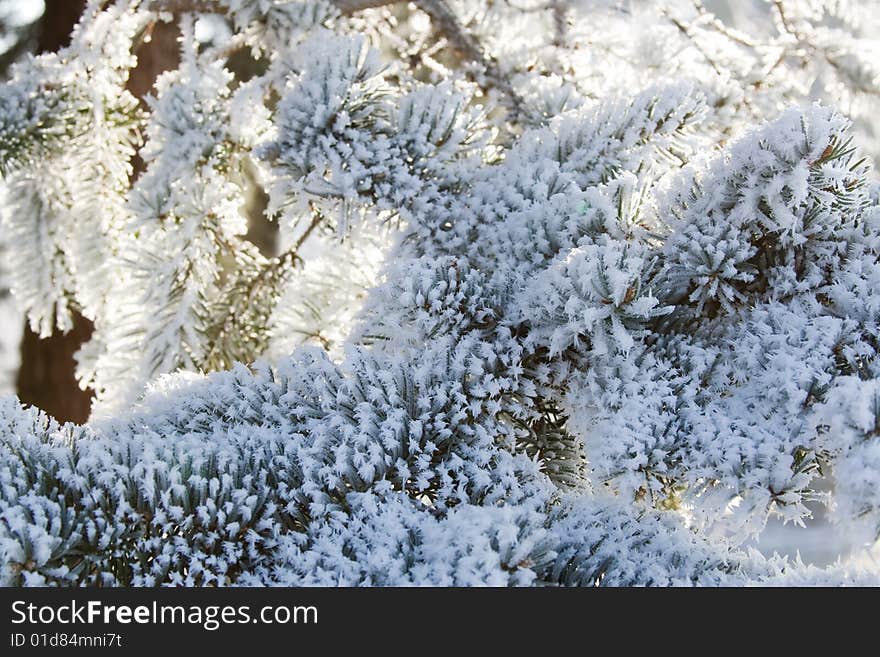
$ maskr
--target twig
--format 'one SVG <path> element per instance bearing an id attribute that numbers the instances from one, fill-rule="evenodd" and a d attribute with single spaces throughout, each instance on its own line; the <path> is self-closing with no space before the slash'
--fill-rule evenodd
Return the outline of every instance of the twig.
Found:
<path id="1" fill-rule="evenodd" d="M 666 17 L 681 33 L 687 37 L 694 47 L 719 76 L 723 76 L 722 71 L 714 60 L 691 33 L 690 28 L 664 10 L 663 13 Z"/>
<path id="2" fill-rule="evenodd" d="M 706 9 L 700 0 L 694 0 L 693 4 L 700 17 L 706 19 L 713 28 L 728 39 L 743 46 L 753 49 L 757 48 L 757 44 L 739 31 L 728 27 L 714 14 Z"/>

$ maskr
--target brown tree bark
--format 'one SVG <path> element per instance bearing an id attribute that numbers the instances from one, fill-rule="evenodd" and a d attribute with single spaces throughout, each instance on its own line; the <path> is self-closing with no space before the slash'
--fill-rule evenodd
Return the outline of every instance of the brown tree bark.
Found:
<path id="1" fill-rule="evenodd" d="M 40 29 L 38 41 L 38 52 L 54 52 L 70 43 L 70 35 L 73 28 L 82 14 L 86 5 L 86 0 L 44 0 L 45 10 L 40 22 Z"/>
<path id="2" fill-rule="evenodd" d="M 153 91 L 155 80 L 161 73 L 176 68 L 179 64 L 179 56 L 180 46 L 178 42 L 179 30 L 175 23 L 165 23 L 157 22 L 150 25 L 145 32 L 150 37 L 142 41 L 135 51 L 137 59 L 137 65 L 130 75 L 127 87 L 130 92 L 138 98 L 142 98 Z"/>
<path id="3" fill-rule="evenodd" d="M 75 365 L 74 354 L 92 334 L 92 323 L 77 313 L 73 318 L 73 328 L 66 334 L 57 333 L 42 340 L 26 326 L 20 347 L 21 363 L 16 380 L 17 394 L 23 403 L 37 406 L 59 420 L 81 423 L 87 420 L 90 410 L 92 392 L 80 389 L 74 375 Z"/>
<path id="4" fill-rule="evenodd" d="M 80 389 L 75 378 L 75 352 L 91 337 L 93 325 L 87 318 L 75 313 L 72 330 L 65 334 L 56 334 L 42 340 L 25 325 L 20 349 L 21 363 L 16 381 L 17 394 L 23 403 L 37 406 L 60 421 L 85 422 L 90 414 L 92 391 Z M 164 71 L 177 66 L 178 59 L 177 28 L 173 25 L 158 23 L 150 28 L 150 39 L 143 42 L 137 49 L 138 64 L 131 74 L 128 87 L 135 96 L 142 97 L 152 89 L 156 77 Z M 42 21 L 38 47 L 40 52 L 54 51 L 68 44 L 70 33 L 85 7 L 85 0 L 46 0 L 46 9 Z M 142 170 L 142 163 L 136 157 L 135 176 Z"/>

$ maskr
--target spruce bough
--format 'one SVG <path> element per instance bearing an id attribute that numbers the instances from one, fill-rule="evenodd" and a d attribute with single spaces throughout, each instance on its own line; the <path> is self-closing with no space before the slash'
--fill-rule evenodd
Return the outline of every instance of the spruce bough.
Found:
<path id="1" fill-rule="evenodd" d="M 521 26 L 521 8 L 481 1 L 476 15 L 455 3 L 250 2 L 182 3 L 92 0 L 65 50 L 20 61 L 0 93 L 0 167 L 11 287 L 35 331 L 68 329 L 72 309 L 96 321 L 96 335 L 79 353 L 79 379 L 97 392 L 91 420 L 86 426 L 63 425 L 10 397 L 0 402 L 0 579 L 5 585 L 779 585 L 880 583 L 878 572 L 853 560 L 822 568 L 750 549 L 771 515 L 801 524 L 823 503 L 831 519 L 870 550 L 880 533 L 880 263 L 880 200 L 868 151 L 858 149 L 863 127 L 826 103 L 808 101 L 787 76 L 816 74 L 798 58 L 808 46 L 837 62 L 838 82 L 856 94 L 877 80 L 830 51 L 818 17 L 794 1 L 770 43 L 779 60 L 755 82 L 767 50 L 733 35 L 697 3 L 652 3 L 625 19 L 593 9 L 607 39 L 659 16 L 676 17 L 663 38 L 683 43 L 665 78 L 645 85 L 647 63 L 625 58 L 593 76 L 576 52 L 592 38 L 542 5 L 517 52 L 484 25 Z M 177 20 L 181 30 L 181 66 L 161 76 L 145 108 L 125 91 L 134 46 L 155 20 Z M 273 253 L 250 242 L 246 198 L 258 187 L 281 239 Z M 255 66 L 245 74 L 230 71 L 228 57 L 241 50 Z M 424 51 L 438 33 L 455 47 L 443 55 Z M 130 175 L 136 150 L 146 169 Z"/>

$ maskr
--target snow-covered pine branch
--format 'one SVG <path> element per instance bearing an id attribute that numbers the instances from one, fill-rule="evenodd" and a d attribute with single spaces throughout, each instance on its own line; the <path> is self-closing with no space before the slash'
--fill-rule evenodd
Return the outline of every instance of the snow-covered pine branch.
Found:
<path id="1" fill-rule="evenodd" d="M 802 525 L 824 503 L 830 521 L 862 550 L 875 550 L 880 528 L 880 264 L 880 197 L 873 167 L 877 77 L 862 57 L 877 45 L 857 5 L 794 0 L 765 3 L 767 25 L 731 25 L 698 2 L 598 3 L 199 1 L 92 0 L 67 50 L 20 60 L 0 94 L 0 164 L 5 192 L 3 239 L 13 291 L 32 325 L 44 334 L 67 328 L 71 309 L 95 320 L 96 335 L 79 353 L 81 381 L 97 391 L 92 421 L 82 426 L 64 425 L 9 398 L 0 403 L 0 578 L 4 584 L 199 585 L 697 585 L 880 584 L 877 568 L 850 559 L 824 569 L 752 549 L 772 517 Z M 125 88 L 135 46 L 159 19 L 179 26 L 181 63 L 161 76 L 142 107 Z M 253 186 L 268 199 L 264 217 L 278 232 L 278 248 L 261 251 L 249 238 Z"/>

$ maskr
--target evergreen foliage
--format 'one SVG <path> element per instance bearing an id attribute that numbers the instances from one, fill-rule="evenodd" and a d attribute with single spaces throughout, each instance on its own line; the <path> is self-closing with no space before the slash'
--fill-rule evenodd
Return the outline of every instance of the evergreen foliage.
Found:
<path id="1" fill-rule="evenodd" d="M 74 308 L 96 322 L 96 334 L 79 354 L 80 380 L 97 391 L 91 422 L 65 426 L 11 398 L 0 401 L 0 582 L 9 585 L 782 585 L 879 584 L 877 569 L 853 559 L 822 568 L 749 548 L 772 516 L 803 525 L 819 507 L 867 553 L 880 537 L 880 196 L 871 163 L 876 148 L 867 119 L 880 88 L 873 41 L 858 4 L 789 0 L 764 3 L 776 20 L 773 34 L 736 32 L 697 2 L 589 3 L 217 1 L 91 0 L 67 50 L 20 60 L 0 92 L 0 169 L 6 194 L 2 217 L 11 288 L 33 327 L 43 335 L 68 328 Z M 125 88 L 135 45 L 157 20 L 178 21 L 181 33 L 181 66 L 162 75 L 143 109 Z M 276 252 L 262 252 L 248 238 L 247 198 L 254 184 L 264 191 L 281 240 Z M 228 63 L 234 52 L 251 57 L 257 72 L 243 78 Z M 145 167 L 133 175 L 135 152 Z"/>

